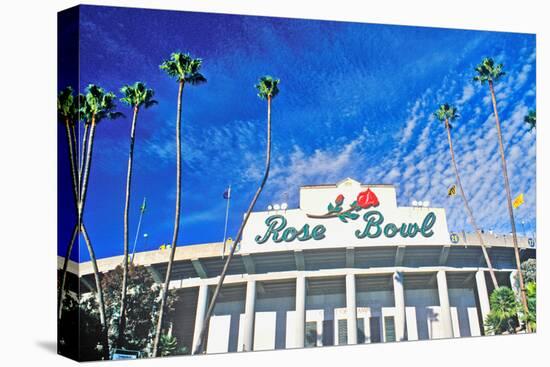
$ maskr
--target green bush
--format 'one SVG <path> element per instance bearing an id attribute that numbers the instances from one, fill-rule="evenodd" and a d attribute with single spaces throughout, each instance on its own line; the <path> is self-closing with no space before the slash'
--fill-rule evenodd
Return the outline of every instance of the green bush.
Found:
<path id="1" fill-rule="evenodd" d="M 163 356 L 167 356 L 175 354 L 175 353 L 177 346 L 177 339 L 173 336 L 166 334 L 162 334 L 160 338 L 159 345 L 160 355 Z"/>
<path id="2" fill-rule="evenodd" d="M 159 304 L 161 289 L 144 266 L 136 266 L 129 264 L 127 303 L 127 322 L 122 345 L 117 347 L 125 349 L 140 351 L 143 356 L 149 356 L 154 336 Z M 101 327 L 96 299 L 94 295 L 87 294 L 77 299 L 69 293 L 65 296 L 63 316 L 59 323 L 59 329 L 58 347 L 61 354 L 85 361 L 102 360 L 101 334 Z M 109 328 L 108 335 L 111 348 L 116 346 L 118 327 L 120 316 L 120 301 L 122 277 L 122 266 L 118 267 L 102 276 L 103 291 Z M 165 317 L 165 331 L 175 315 L 175 304 L 178 300 L 178 296 L 175 290 L 170 290 Z M 166 353 L 175 354 L 187 354 L 187 349 L 183 347 L 171 349 L 169 342 L 166 346 Z"/>
<path id="3" fill-rule="evenodd" d="M 525 285 L 532 282 L 536 282 L 536 259 L 529 259 L 523 262 L 522 262 L 520 266 L 523 277 L 524 283 Z M 517 275 L 514 278 L 515 286 L 518 290 L 519 288 L 519 278 Z"/>
<path id="4" fill-rule="evenodd" d="M 515 333 L 518 326 L 517 315 L 519 304 L 513 290 L 507 287 L 499 287 L 493 291 L 490 297 L 490 304 L 491 310 L 485 320 L 485 326 L 487 331 L 492 334 Z"/>
<path id="5" fill-rule="evenodd" d="M 528 323 L 532 331 L 536 331 L 536 326 L 537 328 L 536 321 L 536 282 L 530 282 L 526 284 L 526 291 L 528 307 L 529 311 L 527 315 L 523 315 L 523 309 L 521 313 L 521 318 L 524 323 Z"/>

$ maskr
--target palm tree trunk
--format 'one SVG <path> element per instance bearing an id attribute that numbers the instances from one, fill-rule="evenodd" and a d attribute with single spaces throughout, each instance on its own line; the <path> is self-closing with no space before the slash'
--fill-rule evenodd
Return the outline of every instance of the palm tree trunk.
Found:
<path id="1" fill-rule="evenodd" d="M 83 168 L 85 155 L 86 153 L 86 146 L 88 131 L 88 125 L 86 122 L 84 125 L 84 130 L 82 140 L 81 150 L 80 155 L 78 171 L 78 182 L 80 186 L 82 183 L 81 179 Z"/>
<path id="2" fill-rule="evenodd" d="M 176 123 L 176 200 L 175 207 L 174 228 L 169 260 L 165 279 L 162 291 L 161 301 L 153 345 L 152 356 L 155 357 L 157 356 L 164 315 L 168 294 L 168 290 L 177 244 L 180 217 L 181 187 L 181 121 L 182 95 L 184 87 L 184 81 L 180 79 L 179 84 Z"/>
<path id="3" fill-rule="evenodd" d="M 206 330 L 208 327 L 209 321 L 215 307 L 217 299 L 229 266 L 237 245 L 241 240 L 243 231 L 251 213 L 261 193 L 268 178 L 269 174 L 271 154 L 271 97 L 268 97 L 267 126 L 267 144 L 266 153 L 265 172 L 262 180 L 247 210 L 244 218 L 239 229 L 223 268 L 217 285 L 215 289 L 207 311 L 199 337 L 199 342 L 196 349 L 193 354 L 201 353 L 204 348 L 204 344 L 206 336 Z"/>
<path id="4" fill-rule="evenodd" d="M 496 100 L 493 83 L 490 79 L 489 84 L 491 95 L 495 118 L 501 159 L 507 199 L 508 209 L 511 225 L 515 256 L 521 293 L 521 301 L 525 314 L 529 313 L 527 302 L 526 291 L 524 285 L 523 276 L 521 270 L 521 265 L 518 244 L 513 210 L 511 193 L 508 176 L 505 156 L 500 123 L 498 113 Z M 528 323 L 526 323 L 526 328 L 529 333 L 530 331 L 530 327 Z"/>
<path id="5" fill-rule="evenodd" d="M 480 242 L 483 254 L 495 289 L 498 288 L 498 284 L 491 261 L 486 248 L 483 238 L 474 218 L 473 212 L 470 207 L 462 186 L 460 177 L 458 171 L 452 142 L 450 125 L 448 119 L 446 119 L 445 124 L 449 146 L 457 184 L 459 188 L 469 219 L 470 223 L 474 229 L 477 235 Z"/>
<path id="6" fill-rule="evenodd" d="M 133 113 L 133 118 L 131 127 L 130 144 L 127 173 L 124 215 L 124 245 L 123 268 L 122 287 L 120 311 L 120 317 L 117 343 L 119 347 L 123 348 L 124 335 L 126 320 L 126 303 L 127 285 L 128 271 L 129 249 L 129 214 L 130 204 L 131 186 L 133 162 L 133 156 L 135 136 L 137 117 L 139 109 L 137 105 L 135 105 Z"/>
<path id="7" fill-rule="evenodd" d="M 94 272 L 94 277 L 96 285 L 97 297 L 99 309 L 100 322 L 103 330 L 101 334 L 102 338 L 101 342 L 103 346 L 103 352 L 105 360 L 109 359 L 108 326 L 106 320 L 106 315 L 102 287 L 98 269 L 96 256 L 88 234 L 86 229 L 84 225 L 81 225 L 81 231 L 83 235 L 85 242 L 89 252 Z"/>
<path id="8" fill-rule="evenodd" d="M 66 280 L 67 270 L 71 252 L 77 237 L 78 233 L 78 225 L 75 225 L 71 239 L 66 251 L 62 270 L 61 281 L 58 298 L 58 320 L 61 320 L 63 308 L 63 304 L 65 293 Z"/>
<path id="9" fill-rule="evenodd" d="M 65 124 L 69 153 L 71 172 L 71 176 L 73 183 L 73 191 L 75 206 L 75 208 L 78 208 L 78 192 L 77 173 L 75 159 L 75 151 L 73 141 L 74 143 L 72 128 L 70 127 L 70 123 L 68 119 L 66 119 Z"/>
<path id="10" fill-rule="evenodd" d="M 87 144 L 84 162 L 83 161 L 82 180 L 78 213 L 79 215 L 79 220 L 82 221 L 83 211 L 85 203 L 90 169 L 92 154 L 95 132 L 96 126 L 95 121 L 95 117 L 92 117 L 91 126 L 90 125 L 89 135 L 87 139 Z"/>
<path id="11" fill-rule="evenodd" d="M 78 167 L 76 167 L 76 162 L 78 162 L 78 145 L 77 141 L 75 125 L 79 122 L 75 121 L 71 126 L 71 132 L 72 134 L 71 139 L 73 147 L 73 156 L 75 168 L 77 174 L 78 176 Z M 77 186 L 77 190 L 78 192 L 78 188 Z"/>
<path id="12" fill-rule="evenodd" d="M 88 181 L 89 177 L 96 125 L 94 116 L 91 121 L 88 139 L 87 140 L 86 157 L 84 163 L 82 181 L 82 185 L 78 210 L 78 222 L 89 252 L 94 272 L 94 276 L 96 283 L 97 298 L 102 328 L 104 351 L 104 357 L 109 360 L 108 327 L 105 315 L 105 307 L 97 262 L 93 248 L 85 227 L 82 222 L 87 190 Z"/>
<path id="13" fill-rule="evenodd" d="M 78 203 L 79 199 L 78 192 L 77 175 L 76 170 L 75 155 L 73 141 L 74 143 L 74 130 L 71 129 L 69 119 L 65 119 L 65 125 L 67 138 L 69 158 L 71 170 L 71 174 L 73 183 L 73 198 L 76 210 L 78 211 Z M 61 281 L 58 298 L 58 319 L 60 320 L 62 315 L 63 303 L 67 269 L 70 256 L 78 231 L 78 226 L 75 226 L 71 239 L 66 251 L 62 270 Z"/>

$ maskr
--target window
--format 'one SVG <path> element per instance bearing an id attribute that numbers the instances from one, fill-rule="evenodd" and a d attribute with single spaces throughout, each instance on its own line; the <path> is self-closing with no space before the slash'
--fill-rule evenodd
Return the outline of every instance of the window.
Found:
<path id="1" fill-rule="evenodd" d="M 316 321 L 312 321 L 310 322 L 306 322 L 305 329 L 305 347 L 313 347 L 317 346 L 317 323 Z"/>
<path id="2" fill-rule="evenodd" d="M 334 320 L 323 320 L 323 324 L 322 331 L 323 329 L 322 338 L 322 345 L 325 346 L 334 345 L 335 333 L 335 325 Z"/>
<path id="3" fill-rule="evenodd" d="M 369 320 L 370 331 L 370 335 L 371 343 L 377 343 L 381 342 L 380 317 L 371 317 Z"/>
<path id="4" fill-rule="evenodd" d="M 357 321 L 357 343 L 360 344 L 365 343 L 365 319 L 363 318 L 358 318 Z"/>
<path id="5" fill-rule="evenodd" d="M 394 316 L 387 316 L 385 317 L 384 318 L 385 338 L 386 343 L 387 342 L 391 342 L 396 341 Z"/>
<path id="6" fill-rule="evenodd" d="M 343 345 L 347 344 L 347 319 L 339 319 L 338 322 L 338 345 Z"/>

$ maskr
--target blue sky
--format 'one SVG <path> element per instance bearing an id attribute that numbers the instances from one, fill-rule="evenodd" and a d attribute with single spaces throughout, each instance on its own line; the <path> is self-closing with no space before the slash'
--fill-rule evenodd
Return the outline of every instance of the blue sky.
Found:
<path id="1" fill-rule="evenodd" d="M 138 251 L 155 249 L 171 240 L 175 197 L 175 118 L 177 83 L 159 70 L 159 64 L 174 51 L 180 50 L 202 58 L 206 85 L 185 88 L 183 99 L 183 185 L 180 245 L 222 241 L 225 210 L 224 189 L 231 182 L 233 190 L 228 234 L 234 235 L 262 175 L 264 163 L 266 103 L 257 97 L 254 85 L 260 75 L 270 74 L 281 79 L 280 93 L 273 103 L 273 160 L 271 175 L 256 208 L 262 210 L 270 203 L 288 201 L 291 208 L 297 206 L 299 185 L 336 182 L 348 176 L 365 183 L 388 183 L 396 185 L 399 205 L 409 205 L 412 200 L 429 200 L 435 207 L 446 207 L 450 230 L 470 230 L 460 197 L 446 198 L 447 188 L 455 181 L 444 129 L 431 115 L 440 102 L 457 104 L 461 116 L 452 132 L 459 168 L 478 223 L 482 228 L 510 232 L 494 121 L 487 86 L 476 85 L 472 80 L 474 66 L 486 55 L 504 63 L 507 74 L 496 87 L 513 195 L 524 192 L 526 203 L 516 211 L 518 230 L 535 231 L 536 143 L 535 131 L 530 133 L 522 117 L 535 106 L 535 35 L 291 19 L 83 6 L 80 15 L 80 89 L 92 82 L 117 93 L 122 85 L 140 80 L 155 90 L 159 104 L 138 115 L 131 225 L 131 239 L 135 234 L 140 203 L 145 195 L 149 203 L 142 227 L 149 240 L 139 239 Z M 124 193 L 131 111 L 120 103 L 119 108 L 128 118 L 100 123 L 97 130 L 85 218 L 98 258 L 122 254 Z M 90 259 L 82 242 L 79 257 L 81 262 Z"/>

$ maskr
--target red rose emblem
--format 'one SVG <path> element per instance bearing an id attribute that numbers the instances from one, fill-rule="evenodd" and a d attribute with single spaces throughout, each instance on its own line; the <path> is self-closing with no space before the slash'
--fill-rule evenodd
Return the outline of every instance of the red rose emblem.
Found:
<path id="1" fill-rule="evenodd" d="M 344 196 L 341 194 L 339 194 L 336 199 L 335 201 L 336 205 L 340 205 L 342 204 L 344 200 Z"/>
<path id="2" fill-rule="evenodd" d="M 375 207 L 379 205 L 379 203 L 378 199 L 374 193 L 370 189 L 366 189 L 368 190 L 359 193 L 357 197 L 357 205 L 364 209 L 366 209 L 370 207 Z"/>

